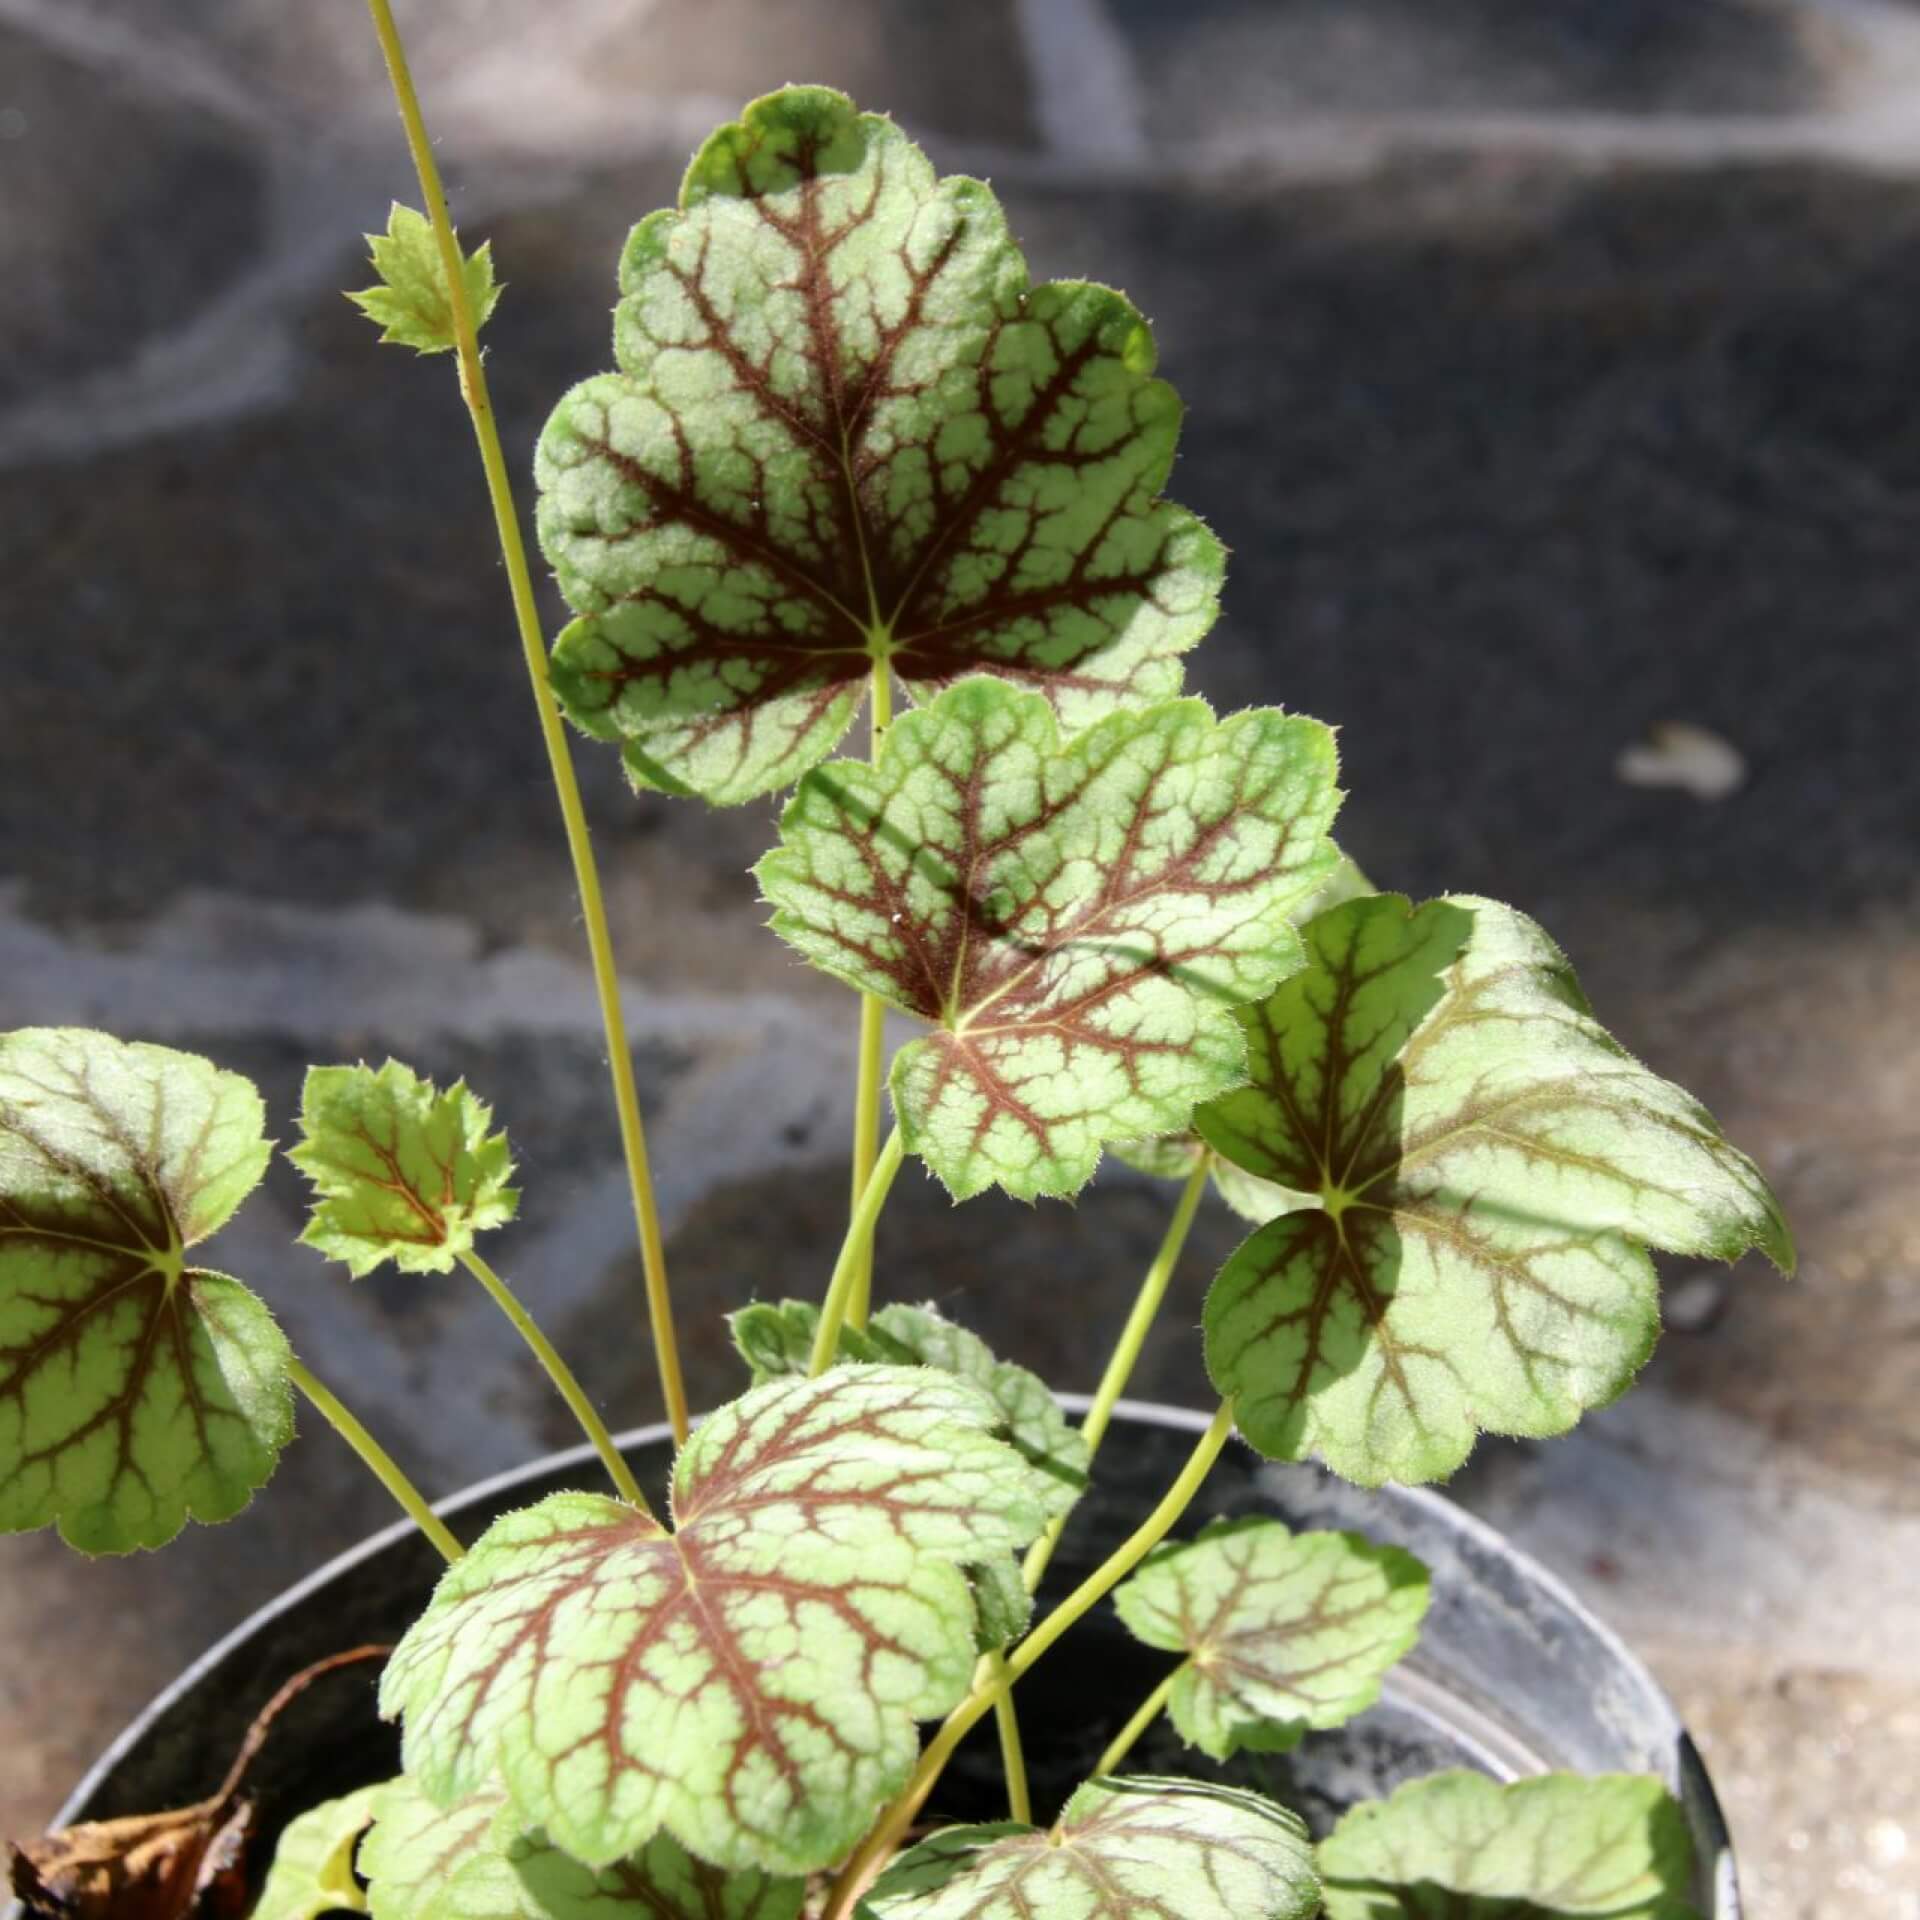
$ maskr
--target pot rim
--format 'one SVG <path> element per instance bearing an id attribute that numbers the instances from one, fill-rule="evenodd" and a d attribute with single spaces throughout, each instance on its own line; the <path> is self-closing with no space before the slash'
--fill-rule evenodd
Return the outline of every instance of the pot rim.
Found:
<path id="1" fill-rule="evenodd" d="M 1670 1724 L 1680 1773 L 1716 1848 L 1712 1876 L 1713 1920 L 1738 1920 L 1741 1913 L 1730 1829 L 1716 1793 L 1669 1694 L 1633 1649 L 1556 1574 L 1488 1523 L 1431 1488 L 1390 1484 L 1367 1490 L 1370 1496 L 1413 1510 L 1472 1539 L 1480 1549 L 1505 1560 L 1551 1595 L 1634 1681 Z M 417 1531 L 414 1522 L 403 1517 L 326 1561 L 240 1621 L 158 1692 L 90 1766 L 49 1823 L 54 1829 L 74 1823 L 88 1799 L 157 1720 L 239 1646 L 314 1593 Z M 584 1443 L 544 1455 L 469 1484 L 432 1504 L 434 1513 L 451 1518 L 526 1482 L 579 1466 L 598 1467 L 594 1445 Z M 1115 1416 L 1141 1425 L 1201 1433 L 1212 1417 L 1187 1407 L 1122 1397 L 1114 1407 Z M 673 1440 L 670 1424 L 662 1421 L 620 1431 L 613 1441 L 622 1452 Z M 1055 1396 L 1066 1411 L 1084 1415 L 1091 1395 L 1063 1392 Z"/>

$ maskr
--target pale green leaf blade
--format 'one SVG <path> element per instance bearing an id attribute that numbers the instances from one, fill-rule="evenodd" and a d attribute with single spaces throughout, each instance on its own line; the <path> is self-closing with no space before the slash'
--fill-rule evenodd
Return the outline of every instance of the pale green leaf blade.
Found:
<path id="1" fill-rule="evenodd" d="M 1121 294 L 1081 282 L 1033 287 L 995 198 L 981 181 L 940 177 L 895 125 L 823 87 L 794 87 L 758 100 L 708 141 L 689 168 L 679 207 L 643 219 L 624 249 L 614 336 L 620 371 L 589 380 L 563 399 L 543 434 L 537 464 L 540 539 L 578 619 L 557 640 L 552 679 L 571 717 L 589 733 L 623 741 L 635 782 L 733 803 L 790 783 L 829 752 L 847 727 L 877 658 L 918 698 L 980 671 L 1046 694 L 1069 727 L 1179 692 L 1181 657 L 1213 624 L 1225 564 L 1219 544 L 1193 516 L 1161 499 L 1181 424 L 1178 397 L 1155 374 L 1151 330 Z"/>
<path id="2" fill-rule="evenodd" d="M 317 1198 L 301 1241 L 344 1263 L 356 1279 L 391 1260 L 403 1273 L 449 1272 L 478 1233 L 510 1221 L 517 1209 L 518 1193 L 507 1184 L 514 1168 L 505 1133 L 489 1133 L 492 1110 L 461 1082 L 443 1092 L 391 1059 L 377 1071 L 364 1065 L 310 1068 L 306 1078 L 301 1119 L 303 1139 L 288 1156 L 312 1181 Z"/>
<path id="3" fill-rule="evenodd" d="M 1010 1553 L 966 1568 L 976 1613 L 976 1648 L 983 1653 L 1004 1648 L 1024 1633 L 1031 1620 L 1034 1600 L 1026 1585 L 1019 1560 Z"/>
<path id="4" fill-rule="evenodd" d="M 838 1355 L 839 1363 L 876 1362 L 934 1367 L 963 1379 L 987 1395 L 1002 1415 L 995 1432 L 1026 1459 L 1033 1472 L 1035 1496 L 1050 1519 L 1068 1512 L 1087 1485 L 1090 1452 L 1083 1435 L 1068 1420 L 1045 1382 L 1028 1369 L 1000 1360 L 978 1336 L 942 1316 L 936 1308 L 895 1303 L 876 1311 L 865 1329 L 843 1328 Z M 820 1309 L 811 1302 L 787 1300 L 777 1303 L 758 1303 L 728 1316 L 733 1340 L 760 1385 L 767 1379 L 808 1374 Z"/>
<path id="5" fill-rule="evenodd" d="M 1252 1084 L 1204 1107 L 1195 1124 L 1217 1151 L 1251 1173 L 1320 1196 L 1320 1207 L 1274 1219 L 1239 1248 L 1216 1281 L 1205 1310 L 1208 1367 L 1248 1439 L 1271 1457 L 1318 1455 L 1338 1473 L 1364 1484 L 1441 1478 L 1465 1460 L 1477 1431 L 1554 1435 L 1625 1390 L 1659 1331 L 1655 1276 L 1646 1248 L 1730 1260 L 1753 1246 L 1790 1268 L 1793 1246 L 1767 1183 L 1691 1097 L 1629 1056 L 1594 1019 L 1563 957 L 1537 925 L 1504 905 L 1461 896 L 1413 908 L 1398 895 L 1353 900 L 1309 924 L 1310 966 L 1246 1015 Z"/>
<path id="6" fill-rule="evenodd" d="M 1219 1761 L 1240 1750 L 1281 1751 L 1296 1745 L 1306 1732 L 1340 1726 L 1376 1701 L 1385 1672 L 1413 1646 L 1430 1597 L 1427 1570 L 1409 1553 L 1336 1531 L 1294 1534 L 1276 1520 L 1252 1518 L 1216 1522 L 1196 1538 L 1154 1554 L 1114 1595 L 1123 1622 L 1144 1643 L 1186 1655 L 1167 1705 L 1181 1737 Z"/>
<path id="7" fill-rule="evenodd" d="M 782 843 L 756 869 L 778 933 L 818 967 L 917 1016 L 935 1030 L 896 1056 L 890 1086 L 904 1137 L 958 1199 L 997 1183 L 1019 1198 L 1071 1194 L 1091 1177 L 1103 1143 L 1186 1126 L 1194 1106 L 1243 1077 L 1246 1045 L 1234 1008 L 1263 994 L 1301 962 L 1289 914 L 1320 885 L 1332 863 L 1325 832 L 1337 803 L 1333 736 L 1316 721 L 1263 709 L 1218 722 L 1197 699 L 1116 715 L 1063 743 L 1047 703 L 989 679 L 964 682 L 890 727 L 876 765 L 840 761 L 807 775 L 782 818 Z"/>
<path id="8" fill-rule="evenodd" d="M 353 1867 L 359 1839 L 373 1821 L 378 1787 L 368 1787 L 321 1804 L 298 1816 L 283 1830 L 250 1920 L 319 1920 L 319 1916 L 336 1911 L 365 1912 L 368 1904 Z"/>
<path id="9" fill-rule="evenodd" d="M 1320 1846 L 1317 1859 L 1326 1885 L 1326 1920 L 1601 1920 L 1699 1920 L 1689 1900 L 1691 1847 L 1684 1815 L 1658 1780 L 1640 1776 L 1551 1774 L 1502 1786 L 1477 1773 L 1456 1770 L 1413 1781 L 1384 1800 L 1354 1808 Z"/>
<path id="10" fill-rule="evenodd" d="M 663 1834 L 630 1858 L 595 1868 L 573 1859 L 540 1834 L 519 1832 L 503 1790 L 488 1787 L 442 1810 L 404 1776 L 379 1791 L 376 1826 L 360 1852 L 373 1920 L 790 1920 L 798 1920 L 806 1888 L 798 1877 L 776 1878 L 754 1871 L 728 1873 L 697 1860 Z"/>
<path id="11" fill-rule="evenodd" d="M 938 1832 L 906 1855 L 878 1882 L 867 1903 L 874 1920 L 1106 1920 L 1305 1920 L 1319 1911 L 1319 1888 L 1304 1827 L 1296 1816 L 1252 1793 L 1188 1781 L 1144 1778 L 1100 1778 L 1078 1789 L 1053 1832 L 1007 1824 Z"/>
<path id="12" fill-rule="evenodd" d="M 752 1385 L 759 1386 L 780 1378 L 806 1378 L 811 1372 L 812 1346 L 821 1313 L 816 1303 L 788 1298 L 778 1302 L 757 1302 L 726 1315 L 732 1344 L 750 1370 Z M 839 1363 L 900 1359 L 899 1355 L 880 1352 L 861 1329 L 843 1325 L 836 1350 Z"/>
<path id="13" fill-rule="evenodd" d="M 221 1226 L 259 1180 L 269 1156 L 259 1095 L 249 1082 L 190 1054 L 77 1029 L 27 1029 L 0 1036 L 0 1532 L 56 1525 L 67 1542 L 91 1554 L 161 1546 L 190 1518 L 218 1522 L 238 1512 L 269 1475 L 292 1430 L 288 1345 L 264 1304 L 237 1281 L 187 1264 L 186 1252 Z"/>
<path id="14" fill-rule="evenodd" d="M 366 235 L 379 284 L 345 296 L 382 330 L 381 342 L 408 346 L 423 354 L 455 350 L 457 344 L 444 261 L 430 222 L 422 212 L 394 203 L 386 234 Z M 470 255 L 462 254 L 463 289 L 476 336 L 491 316 L 502 289 L 494 280 L 490 243 L 486 243 Z"/>
<path id="15" fill-rule="evenodd" d="M 628 1506 L 587 1494 L 561 1494 L 499 1521 L 443 1579 L 428 1610 L 396 1649 L 382 1682 L 383 1711 L 405 1717 L 405 1764 L 431 1795 L 448 1800 L 503 1777 L 525 1828 L 541 1828 L 571 1855 L 602 1865 L 637 1851 L 662 1829 L 714 1864 L 795 1874 L 824 1866 L 852 1847 L 883 1800 L 903 1785 L 918 1749 L 914 1722 L 947 1712 L 965 1694 L 974 1660 L 975 1608 L 963 1569 L 1014 1552 L 1044 1524 L 1026 1463 L 991 1434 L 999 1413 L 975 1388 L 927 1368 L 849 1366 L 812 1380 L 775 1381 L 722 1408 L 694 1433 L 674 1468 L 672 1534 Z"/>

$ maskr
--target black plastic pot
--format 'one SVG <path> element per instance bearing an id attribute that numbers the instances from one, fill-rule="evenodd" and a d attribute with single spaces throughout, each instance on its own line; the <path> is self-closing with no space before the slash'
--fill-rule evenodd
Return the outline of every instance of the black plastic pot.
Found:
<path id="1" fill-rule="evenodd" d="M 1399 1488 L 1363 1493 L 1313 1468 L 1271 1466 L 1238 1446 L 1220 1461 L 1182 1531 L 1220 1514 L 1270 1513 L 1297 1528 L 1342 1527 L 1407 1547 L 1432 1569 L 1433 1603 L 1417 1650 L 1389 1676 L 1380 1705 L 1337 1733 L 1311 1736 L 1293 1755 L 1243 1756 L 1222 1770 L 1182 1747 L 1163 1724 L 1134 1750 L 1130 1769 L 1211 1773 L 1262 1787 L 1323 1831 L 1349 1806 L 1439 1767 L 1471 1765 L 1503 1779 L 1549 1769 L 1652 1772 L 1665 1780 L 1685 1805 L 1697 1852 L 1696 1907 L 1710 1920 L 1738 1920 L 1740 1909 L 1728 1833 L 1703 1766 L 1667 1698 L 1640 1662 L 1551 1575 L 1441 1496 Z M 347 1646 L 395 1640 L 421 1608 L 441 1566 L 430 1546 L 404 1521 L 323 1567 L 228 1635 L 154 1701 L 92 1769 L 57 1817 L 62 1823 L 187 1804 L 213 1791 L 254 1712 L 289 1674 Z M 1018 1691 L 1037 1811 L 1050 1817 L 1166 1665 L 1127 1636 L 1109 1608 L 1099 1608 L 1032 1671 Z M 264 1836 L 308 1804 L 395 1771 L 396 1737 L 374 1715 L 372 1667 L 344 1670 L 315 1688 L 271 1740 L 252 1781 L 263 1792 Z M 1051 1570 L 1043 1603 L 1095 1567 L 1165 1489 L 1206 1421 L 1182 1410 L 1125 1402 L 1101 1455 L 1099 1482 L 1082 1503 Z M 599 1477 L 591 1450 L 582 1447 L 479 1484 L 441 1506 L 468 1538 L 495 1514 Z M 957 1755 L 931 1811 L 956 1820 L 1005 1817 L 990 1723 Z M 664 1427 L 628 1434 L 621 1442 L 650 1494 L 664 1487 L 671 1450 Z"/>

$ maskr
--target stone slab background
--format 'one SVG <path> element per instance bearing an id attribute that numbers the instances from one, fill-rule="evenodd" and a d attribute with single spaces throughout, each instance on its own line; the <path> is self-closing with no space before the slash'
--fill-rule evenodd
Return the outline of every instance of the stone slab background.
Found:
<path id="1" fill-rule="evenodd" d="M 1222 707 L 1275 698 L 1342 726 L 1349 845 L 1385 884 L 1492 891 L 1544 919 L 1625 1041 L 1703 1095 L 1778 1182 L 1803 1243 L 1803 1274 L 1671 1272 L 1669 1334 L 1638 1392 L 1561 1443 L 1485 1445 L 1452 1490 L 1555 1566 L 1652 1659 L 1690 1716 L 1730 1806 L 1758 1916 L 1920 1916 L 1920 1123 L 1920 410 L 1920 8 L 1902 0 L 1073 0 L 416 0 L 404 9 L 460 221 L 510 283 L 488 343 L 508 446 L 525 450 L 561 388 L 605 363 L 615 250 L 708 126 L 769 85 L 821 78 L 895 111 L 944 167 L 990 174 L 1039 273 L 1111 279 L 1141 301 L 1191 412 L 1175 487 L 1235 548 L 1226 616 L 1191 676 Z M 284 1136 L 307 1060 L 397 1054 L 485 1091 L 515 1134 L 529 1203 L 501 1256 L 619 1418 L 655 1414 L 620 1172 L 564 858 L 459 404 L 444 366 L 381 350 L 337 292 L 365 279 L 359 238 L 411 184 L 361 10 L 349 0 L 0 0 L 0 1025 L 83 1020 L 202 1049 L 262 1080 Z M 770 806 L 717 815 L 628 795 L 607 755 L 583 749 L 701 1399 L 734 1383 L 713 1309 L 745 1294 L 817 1289 L 840 1231 L 851 1009 L 767 937 L 744 870 L 771 835 Z M 35 1827 L 114 1729 L 178 1666 L 289 1578 L 387 1518 L 342 1448 L 312 1434 L 245 1518 L 138 1562 L 86 1568 L 40 1537 L 0 1541 L 0 1831 Z M 571 1436 L 482 1303 L 448 1286 L 342 1278 L 293 1248 L 299 1184 L 281 1170 L 220 1249 L 436 1490 Z M 1072 1207 L 948 1206 L 909 1180 L 883 1230 L 884 1269 L 1069 1385 L 1091 1385 L 1101 1352 L 1077 1327 L 1126 1298 L 1164 1223 L 1166 1194 L 1116 1174 Z M 1674 719 L 1713 728 L 1745 756 L 1746 784 L 1718 804 L 1620 781 L 1619 753 Z M 1197 1303 L 1235 1228 L 1204 1216 L 1141 1391 L 1198 1399 Z"/>

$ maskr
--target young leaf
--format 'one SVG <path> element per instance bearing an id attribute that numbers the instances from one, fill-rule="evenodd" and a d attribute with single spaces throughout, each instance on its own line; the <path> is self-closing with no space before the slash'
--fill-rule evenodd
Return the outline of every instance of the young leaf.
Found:
<path id="1" fill-rule="evenodd" d="M 811 1351 L 821 1312 L 816 1303 L 788 1298 L 779 1302 L 756 1302 L 725 1316 L 733 1345 L 750 1370 L 751 1384 L 757 1387 L 778 1379 L 809 1377 L 811 1365 Z M 884 1359 L 862 1329 L 843 1325 L 837 1351 L 840 1363 L 873 1362 Z"/>
<path id="2" fill-rule="evenodd" d="M 631 1858 L 596 1869 L 568 1857 L 538 1833 L 520 1833 L 503 1790 L 489 1787 L 442 1810 L 404 1776 L 378 1790 L 375 1827 L 360 1851 L 360 1869 L 368 1880 L 372 1920 L 793 1920 L 798 1920 L 806 1888 L 800 1878 L 775 1879 L 759 1873 L 729 1874 L 694 1859 L 668 1836 L 660 1835 Z"/>
<path id="3" fill-rule="evenodd" d="M 842 1329 L 841 1360 L 929 1366 L 957 1376 L 983 1391 L 1001 1413 L 997 1431 L 1033 1468 L 1035 1495 L 1050 1520 L 1069 1510 L 1086 1487 L 1090 1454 L 1083 1435 L 1068 1421 L 1045 1382 L 1029 1370 L 997 1359 L 985 1342 L 929 1307 L 891 1304 L 874 1313 L 866 1329 Z M 759 1303 L 728 1316 L 736 1347 L 754 1370 L 755 1381 L 807 1373 L 820 1310 L 810 1302 Z"/>
<path id="4" fill-rule="evenodd" d="M 489 1134 L 492 1110 L 460 1081 L 443 1093 L 394 1060 L 375 1071 L 363 1065 L 309 1068 L 301 1118 L 303 1140 L 288 1156 L 309 1177 L 319 1195 L 301 1241 L 342 1262 L 357 1279 L 391 1259 L 403 1273 L 448 1273 L 479 1232 L 507 1223 L 515 1214 L 519 1195 L 506 1184 L 514 1169 L 505 1133 Z"/>
<path id="5" fill-rule="evenodd" d="M 961 1200 L 996 1182 L 1018 1198 L 1072 1194 L 1091 1177 L 1103 1142 L 1186 1126 L 1193 1107 L 1243 1076 L 1246 1044 L 1233 1008 L 1270 991 L 1302 958 L 1288 914 L 1322 882 L 1331 860 L 1325 833 L 1337 802 L 1333 737 L 1319 722 L 1262 709 L 1218 723 L 1197 699 L 1116 715 L 1063 744 L 1045 701 L 978 678 L 894 723 L 874 765 L 839 761 L 806 777 L 782 818 L 782 843 L 756 868 L 778 933 L 819 967 L 918 1016 L 936 1030 L 895 1057 L 890 1090 L 906 1142 Z"/>
<path id="6" fill-rule="evenodd" d="M 1731 1260 L 1754 1245 L 1788 1269 L 1792 1244 L 1767 1184 L 1691 1097 L 1633 1060 L 1594 1020 L 1563 957 L 1533 921 L 1493 901 L 1448 897 L 1413 910 L 1400 895 L 1353 900 L 1308 925 L 1310 966 L 1245 1018 L 1254 1080 L 1196 1115 L 1198 1130 L 1225 1158 L 1262 1177 L 1318 1195 L 1320 1206 L 1276 1219 L 1243 1243 L 1214 1283 L 1205 1311 L 1208 1368 L 1250 1441 L 1273 1458 L 1319 1454 L 1336 1472 L 1364 1484 L 1441 1478 L 1465 1460 L 1478 1429 L 1543 1437 L 1623 1392 L 1657 1337 L 1656 1279 L 1646 1248 Z"/>
<path id="7" fill-rule="evenodd" d="M 453 350 L 457 345 L 444 263 L 430 221 L 419 211 L 394 203 L 385 235 L 366 235 L 379 285 L 345 295 L 372 321 L 383 328 L 381 342 L 410 346 L 423 355 Z M 462 271 L 466 301 L 476 336 L 491 315 L 502 290 L 494 281 L 489 242 L 463 257 Z"/>
<path id="8" fill-rule="evenodd" d="M 1346 1533 L 1322 1532 L 1295 1535 L 1277 1521 L 1252 1518 L 1215 1522 L 1192 1541 L 1157 1552 L 1114 1596 L 1118 1612 L 1135 1636 L 1150 1645 L 1185 1654 L 1167 1706 L 1181 1737 L 1219 1761 L 1240 1750 L 1284 1751 L 1310 1731 L 1340 1726 L 1376 1701 L 1384 1673 L 1414 1645 L 1429 1598 L 1427 1570 L 1412 1555 Z"/>
<path id="9" fill-rule="evenodd" d="M 563 1493 L 498 1521 L 446 1576 L 383 1677 L 382 1711 L 405 1717 L 405 1765 L 432 1797 L 451 1800 L 502 1774 L 520 1820 L 595 1866 L 632 1854 L 665 1829 L 700 1857 L 726 1867 L 801 1874 L 840 1857 L 909 1774 L 918 1748 L 914 1722 L 947 1712 L 965 1694 L 974 1659 L 975 1609 L 962 1568 L 1012 1552 L 1044 1524 L 1026 1463 L 990 1434 L 1000 1413 L 971 1386 L 930 1370 L 858 1366 L 756 1388 L 710 1417 L 680 1453 L 673 1479 L 673 1533 L 628 1506 L 595 1496 Z"/>
<path id="10" fill-rule="evenodd" d="M 1577 1920 L 1577 1916 L 1605 1916 L 1605 1920 L 1699 1920 L 1688 1900 L 1692 1852 L 1684 1815 L 1658 1780 L 1639 1776 L 1550 1774 L 1502 1786 L 1477 1773 L 1454 1770 L 1410 1782 L 1384 1801 L 1363 1804 L 1349 1812 L 1318 1848 L 1328 1920 L 1448 1920 L 1471 1913 L 1472 1920 Z"/>
<path id="11" fill-rule="evenodd" d="M 1017 1920 L 1026 1915 L 1091 1920 L 1305 1920 L 1319 1911 L 1319 1890 L 1305 1829 L 1296 1816 L 1250 1792 L 1173 1779 L 1103 1777 L 1079 1788 L 1052 1832 L 1009 1823 L 939 1832 L 909 1852 L 877 1882 L 866 1907 L 876 1920 Z"/>
<path id="12" fill-rule="evenodd" d="M 636 226 L 621 259 L 615 373 L 591 379 L 564 398 L 542 436 L 537 464 L 540 539 L 578 619 L 557 640 L 552 680 L 571 718 L 587 732 L 622 742 L 634 782 L 731 804 L 788 784 L 833 749 L 879 660 L 918 698 L 970 673 L 989 672 L 1048 695 L 1069 727 L 1179 691 L 1182 655 L 1213 623 L 1225 563 L 1220 545 L 1192 515 L 1162 500 L 1182 413 L 1171 387 L 1156 379 L 1148 325 L 1118 292 L 1081 282 L 1032 286 L 991 190 L 971 178 L 940 179 L 896 126 L 825 88 L 795 86 L 757 101 L 710 138 L 689 167 L 678 206 Z"/>
<path id="13" fill-rule="evenodd" d="M 374 1818 L 374 1802 L 380 1788 L 367 1787 L 345 1796 L 325 1802 L 300 1815 L 281 1832 L 272 1864 L 249 1920 L 319 1920 L 320 1915 L 337 1911 L 367 1912 L 367 1902 L 354 1872 L 354 1853 L 359 1840 Z"/>
<path id="14" fill-rule="evenodd" d="M 27 1029 L 0 1036 L 0 1532 L 56 1525 L 67 1542 L 92 1554 L 163 1545 L 190 1517 L 213 1522 L 235 1515 L 267 1477 L 292 1432 L 287 1343 L 264 1304 L 236 1280 L 189 1265 L 185 1253 L 220 1227 L 258 1181 L 269 1157 L 260 1098 L 250 1083 L 195 1056 L 76 1029 Z"/>

